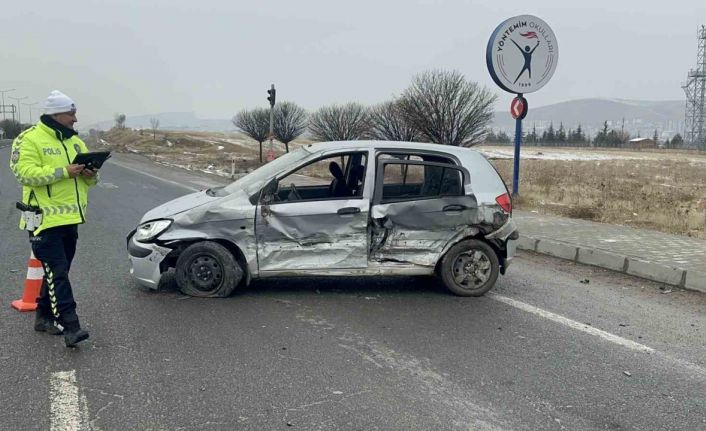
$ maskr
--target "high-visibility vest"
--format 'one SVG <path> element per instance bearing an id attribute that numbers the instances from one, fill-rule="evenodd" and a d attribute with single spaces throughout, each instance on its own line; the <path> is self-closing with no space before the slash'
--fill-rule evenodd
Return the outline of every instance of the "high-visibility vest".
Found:
<path id="1" fill-rule="evenodd" d="M 85 222 L 88 199 L 88 189 L 98 182 L 97 176 L 89 179 L 80 175 L 75 178 L 70 178 L 66 166 L 71 164 L 76 154 L 89 151 L 84 142 L 76 135 L 65 138 L 60 131 L 49 127 L 40 120 L 37 124 L 24 131 L 13 141 L 10 167 L 18 181 L 22 186 L 22 202 L 40 207 L 43 215 L 42 222 L 34 232 L 35 235 L 48 228 Z M 24 220 L 20 219 L 20 230 L 25 228 Z"/>

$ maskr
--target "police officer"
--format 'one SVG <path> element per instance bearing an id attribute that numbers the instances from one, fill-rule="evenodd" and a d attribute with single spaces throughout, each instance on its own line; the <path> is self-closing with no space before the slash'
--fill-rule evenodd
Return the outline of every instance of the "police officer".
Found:
<path id="1" fill-rule="evenodd" d="M 37 308 L 34 330 L 54 334 L 62 334 L 62 326 L 66 346 L 72 347 L 89 337 L 88 332 L 81 329 L 68 273 L 75 253 L 78 236 L 77 226 L 86 221 L 88 189 L 98 182 L 97 172 L 82 165 L 72 163 L 76 154 L 88 151 L 86 145 L 78 136 L 73 127 L 77 121 L 75 104 L 71 98 L 58 91 L 52 91 L 45 104 L 46 112 L 35 125 L 20 134 L 13 142 L 10 167 L 22 187 L 22 203 L 41 208 L 41 220 L 37 227 L 30 226 L 30 241 L 33 253 L 43 263 L 44 277 Z M 24 230 L 28 225 L 23 217 L 19 227 Z"/>

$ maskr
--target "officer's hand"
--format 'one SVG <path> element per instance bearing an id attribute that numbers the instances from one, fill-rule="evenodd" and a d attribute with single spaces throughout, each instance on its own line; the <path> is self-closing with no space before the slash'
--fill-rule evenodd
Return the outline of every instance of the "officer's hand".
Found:
<path id="1" fill-rule="evenodd" d="M 81 171 L 81 175 L 86 178 L 92 178 L 96 175 L 97 171 L 98 170 L 85 168 Z"/>
<path id="2" fill-rule="evenodd" d="M 83 164 L 71 164 L 66 166 L 67 171 L 70 178 L 74 178 L 78 176 L 82 171 L 85 167 L 85 165 Z"/>

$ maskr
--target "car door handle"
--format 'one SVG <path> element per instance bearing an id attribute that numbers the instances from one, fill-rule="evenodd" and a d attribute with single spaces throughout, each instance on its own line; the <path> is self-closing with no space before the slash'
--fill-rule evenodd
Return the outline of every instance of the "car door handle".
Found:
<path id="1" fill-rule="evenodd" d="M 464 205 L 448 205 L 442 208 L 444 212 L 458 211 L 462 211 L 468 208 Z"/>
<path id="2" fill-rule="evenodd" d="M 356 214 L 361 212 L 361 209 L 357 207 L 346 207 L 338 210 L 337 213 L 339 215 L 349 215 Z"/>

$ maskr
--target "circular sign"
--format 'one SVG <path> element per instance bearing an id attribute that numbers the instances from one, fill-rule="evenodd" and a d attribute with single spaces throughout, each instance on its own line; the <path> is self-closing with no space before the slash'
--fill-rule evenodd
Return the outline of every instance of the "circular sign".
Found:
<path id="1" fill-rule="evenodd" d="M 495 29 L 488 42 L 486 52 L 486 61 L 489 72 L 496 84 L 506 91 L 519 94 L 529 93 L 539 90 L 550 80 L 556 68 L 558 57 L 558 46 L 555 35 L 551 29 L 543 20 L 531 15 L 521 15 L 505 20 Z"/>
<path id="2" fill-rule="evenodd" d="M 514 98 L 511 103 L 510 112 L 513 118 L 522 120 L 526 117 L 528 109 L 528 105 L 526 99 L 520 96 Z"/>

